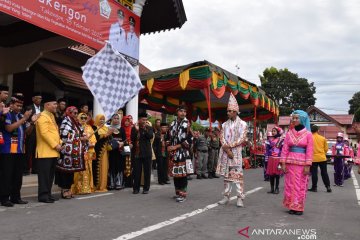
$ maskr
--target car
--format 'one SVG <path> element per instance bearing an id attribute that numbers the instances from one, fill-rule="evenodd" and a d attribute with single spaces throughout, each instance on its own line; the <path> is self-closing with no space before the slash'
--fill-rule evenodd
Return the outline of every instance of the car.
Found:
<path id="1" fill-rule="evenodd" d="M 332 154 L 332 146 L 335 145 L 336 141 L 334 140 L 327 140 L 328 146 L 328 150 L 326 154 L 327 162 L 332 163 L 333 163 L 333 159 L 330 157 Z"/>

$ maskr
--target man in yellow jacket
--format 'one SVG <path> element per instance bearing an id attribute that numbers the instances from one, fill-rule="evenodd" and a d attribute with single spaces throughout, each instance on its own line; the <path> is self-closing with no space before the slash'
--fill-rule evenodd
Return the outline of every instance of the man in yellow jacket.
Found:
<path id="1" fill-rule="evenodd" d="M 36 147 L 36 156 L 38 164 L 38 202 L 52 203 L 56 200 L 51 193 L 55 172 L 55 167 L 61 148 L 61 143 L 58 126 L 57 125 L 54 114 L 56 113 L 57 106 L 57 102 L 54 96 L 43 96 L 44 107 L 44 111 L 40 113 L 40 115 L 36 123 L 36 138 L 37 142 Z"/>
<path id="2" fill-rule="evenodd" d="M 326 139 L 318 133 L 319 129 L 318 125 L 314 125 L 310 128 L 312 132 L 314 145 L 313 150 L 313 159 L 311 169 L 310 167 L 312 178 L 312 187 L 308 190 L 313 192 L 317 192 L 318 170 L 318 166 L 320 167 L 322 179 L 325 186 L 327 190 L 327 192 L 331 192 L 330 183 L 329 177 L 327 171 L 327 166 L 326 153 L 328 149 L 328 145 Z"/>

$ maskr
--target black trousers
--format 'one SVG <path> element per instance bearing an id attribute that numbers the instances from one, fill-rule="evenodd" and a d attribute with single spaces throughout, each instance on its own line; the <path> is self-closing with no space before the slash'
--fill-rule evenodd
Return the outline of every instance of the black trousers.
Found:
<path id="1" fill-rule="evenodd" d="M 144 169 L 144 183 L 143 190 L 145 191 L 149 191 L 150 187 L 151 167 L 151 157 L 147 158 L 141 158 L 143 157 L 139 158 L 135 158 L 134 163 L 134 169 L 133 176 L 134 180 L 133 189 L 135 191 L 139 191 L 140 189 L 141 177 L 142 173 L 142 169 Z"/>
<path id="2" fill-rule="evenodd" d="M 313 162 L 311 168 L 310 167 L 312 178 L 312 188 L 317 188 L 318 176 L 318 167 L 320 167 L 321 172 L 321 176 L 325 187 L 329 187 L 330 186 L 330 182 L 329 177 L 327 171 L 327 162 L 325 161 L 321 161 L 323 162 Z"/>
<path id="3" fill-rule="evenodd" d="M 159 156 L 157 159 L 157 168 L 158 182 L 160 183 L 164 183 L 168 181 L 167 170 L 167 158 L 165 157 Z"/>
<path id="4" fill-rule="evenodd" d="M 72 184 L 74 183 L 74 173 L 72 172 L 64 172 L 57 170 L 55 170 L 55 184 L 56 184 L 62 189 L 70 189 Z"/>
<path id="5" fill-rule="evenodd" d="M 186 197 L 187 193 L 187 187 L 188 183 L 187 176 L 183 177 L 175 177 L 173 178 L 174 182 L 175 189 L 176 195 L 183 196 L 181 197 Z"/>
<path id="6" fill-rule="evenodd" d="M 15 201 L 21 199 L 20 191 L 22 186 L 23 173 L 25 162 L 25 154 L 1 154 L 0 159 L 0 167 L 1 171 L 0 178 L 0 198 L 1 202 L 5 202 L 11 200 Z"/>
<path id="7" fill-rule="evenodd" d="M 34 131 L 30 136 L 30 137 L 26 139 L 25 143 L 26 149 L 26 154 L 25 152 L 26 158 L 24 169 L 25 172 L 29 172 L 31 168 L 32 169 L 32 173 L 36 173 L 37 171 L 36 160 L 35 156 L 36 148 L 36 138 L 35 129 L 32 131 Z"/>
<path id="8" fill-rule="evenodd" d="M 46 200 L 50 198 L 51 196 L 51 190 L 54 180 L 55 171 L 55 167 L 57 160 L 57 158 L 39 158 L 35 160 L 37 160 L 38 180 L 38 200 Z"/>

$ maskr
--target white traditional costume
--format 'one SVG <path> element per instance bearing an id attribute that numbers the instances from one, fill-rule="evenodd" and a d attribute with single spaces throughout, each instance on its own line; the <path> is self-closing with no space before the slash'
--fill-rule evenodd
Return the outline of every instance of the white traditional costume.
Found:
<path id="1" fill-rule="evenodd" d="M 245 195 L 244 195 L 242 159 L 242 143 L 246 140 L 247 132 L 247 127 L 246 123 L 237 116 L 234 121 L 230 119 L 222 124 L 222 129 L 220 139 L 222 146 L 220 150 L 219 157 L 219 162 L 217 168 L 217 174 L 218 174 L 224 177 L 224 199 L 219 202 L 219 204 L 224 204 L 228 202 L 230 197 L 231 192 L 233 185 L 235 185 L 238 199 L 237 206 L 242 207 L 243 205 L 242 200 L 244 199 Z M 227 109 L 239 113 L 239 107 L 236 99 L 231 93 Z M 224 146 L 228 146 L 230 151 L 232 152 L 233 157 L 228 156 L 228 152 L 224 150 Z"/>

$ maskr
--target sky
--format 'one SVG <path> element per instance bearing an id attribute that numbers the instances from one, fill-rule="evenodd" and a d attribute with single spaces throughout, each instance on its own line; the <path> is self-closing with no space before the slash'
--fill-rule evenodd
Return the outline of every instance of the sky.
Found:
<path id="1" fill-rule="evenodd" d="M 356 91 L 360 91 L 360 0 L 300 0 L 296 1 L 282 0 L 236 0 L 232 1 L 198 0 L 183 0 L 184 6 L 188 21 L 179 29 L 141 36 L 140 45 L 140 62 L 153 71 L 183 65 L 198 61 L 207 60 L 255 84 L 260 85 L 259 77 L 265 68 L 273 66 L 279 69 L 287 68 L 292 72 L 315 83 L 316 89 L 316 106 L 328 114 L 346 114 L 349 109 L 348 102 Z"/>

